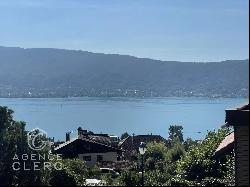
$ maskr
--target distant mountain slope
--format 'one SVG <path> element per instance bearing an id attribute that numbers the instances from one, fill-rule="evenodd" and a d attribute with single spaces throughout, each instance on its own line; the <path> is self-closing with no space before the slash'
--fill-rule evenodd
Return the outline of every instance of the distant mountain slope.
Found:
<path id="1" fill-rule="evenodd" d="M 235 60 L 219 62 L 203 63 L 182 62 L 162 61 L 135 57 L 124 55 L 92 53 L 83 51 L 56 49 L 43 49 L 41 48 L 27 49 L 7 47 L 0 47 L 0 96 L 11 92 L 22 93 L 30 89 L 36 92 L 36 90 L 48 90 L 52 93 L 56 89 L 69 93 L 71 89 L 75 89 L 75 93 L 90 89 L 95 90 L 130 89 L 138 90 L 142 92 L 154 92 L 158 95 L 176 95 L 173 93 L 195 92 L 199 94 L 210 92 L 214 94 L 228 94 L 233 93 L 247 95 L 249 88 L 249 83 L 248 79 L 249 75 L 249 60 Z"/>

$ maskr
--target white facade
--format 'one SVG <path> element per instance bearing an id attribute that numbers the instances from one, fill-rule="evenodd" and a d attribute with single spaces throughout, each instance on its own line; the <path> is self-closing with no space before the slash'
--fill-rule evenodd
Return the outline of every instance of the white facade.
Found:
<path id="1" fill-rule="evenodd" d="M 118 154 L 116 153 L 118 152 L 107 152 L 105 153 L 92 153 L 80 154 L 79 153 L 78 158 L 85 161 L 87 166 L 92 166 L 96 164 L 96 162 L 101 161 L 109 161 L 113 162 L 117 161 Z"/>

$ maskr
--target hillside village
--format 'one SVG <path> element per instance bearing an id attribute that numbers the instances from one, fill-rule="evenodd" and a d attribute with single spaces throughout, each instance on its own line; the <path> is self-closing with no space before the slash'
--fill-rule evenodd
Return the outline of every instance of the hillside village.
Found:
<path id="1" fill-rule="evenodd" d="M 90 167 L 98 163 L 101 163 L 103 167 L 108 167 L 106 166 L 111 165 L 113 169 L 117 170 L 121 170 L 121 167 L 128 165 L 127 163 L 133 160 L 133 159 L 138 153 L 138 148 L 141 142 L 149 143 L 152 142 L 167 144 L 167 140 L 159 135 L 155 135 L 151 134 L 147 135 L 127 135 L 127 138 L 121 139 L 117 136 L 105 134 L 96 134 L 91 131 L 85 130 L 80 127 L 76 130 L 78 131 L 78 136 L 71 138 L 69 133 L 66 133 L 65 142 L 53 142 L 51 147 L 52 153 L 61 154 L 63 158 L 78 158 L 81 160 L 85 161 L 86 165 Z"/>

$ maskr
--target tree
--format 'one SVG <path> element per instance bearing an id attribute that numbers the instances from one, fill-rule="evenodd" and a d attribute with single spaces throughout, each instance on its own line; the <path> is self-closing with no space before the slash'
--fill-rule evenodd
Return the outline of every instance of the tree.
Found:
<path id="1" fill-rule="evenodd" d="M 101 178 L 101 179 L 104 183 L 106 186 L 114 186 L 112 185 L 116 182 L 115 181 L 113 178 L 112 174 L 105 174 L 107 175 L 103 175 Z"/>
<path id="2" fill-rule="evenodd" d="M 223 185 L 223 179 L 225 179 L 225 173 L 228 169 L 225 167 L 225 163 L 217 161 L 213 156 L 216 149 L 221 142 L 228 133 L 230 129 L 226 128 L 222 128 L 215 132 L 209 132 L 205 139 L 200 143 L 187 152 L 181 159 L 177 161 L 176 174 L 172 182 L 176 185 Z"/>
<path id="3" fill-rule="evenodd" d="M 169 164 L 173 163 L 180 159 L 181 157 L 185 152 L 184 146 L 180 141 L 178 137 L 175 137 L 172 141 L 172 145 L 168 150 L 166 155 L 166 159 L 168 163 Z"/>
<path id="4" fill-rule="evenodd" d="M 13 162 L 12 158 L 13 158 L 15 154 L 19 154 L 23 152 L 25 150 L 24 143 L 26 140 L 26 133 L 24 130 L 25 126 L 25 122 L 17 122 L 13 120 L 13 111 L 9 109 L 6 107 L 2 107 L 0 106 L 0 158 L 0 184 L 3 185 L 11 185 L 15 184 L 16 179 L 17 180 L 20 173 L 13 170 L 12 167 Z"/>
<path id="5" fill-rule="evenodd" d="M 160 170 L 156 169 L 151 171 L 146 171 L 145 174 L 145 186 L 162 186 L 163 184 L 168 182 L 171 177 L 167 172 L 164 172 Z"/>
<path id="6" fill-rule="evenodd" d="M 76 159 L 69 159 L 59 160 L 62 165 L 62 170 L 54 167 L 45 170 L 43 166 L 44 162 L 49 162 L 52 166 L 57 160 L 52 156 L 53 159 L 51 160 L 47 157 L 43 160 L 39 160 L 39 162 L 37 170 L 30 169 L 34 166 L 34 161 L 30 159 L 25 160 L 17 158 L 20 168 L 19 170 L 14 170 L 12 166 L 14 156 L 21 157 L 23 154 L 28 155 L 49 155 L 49 151 L 48 146 L 41 150 L 33 150 L 29 148 L 28 143 L 28 131 L 25 130 L 25 122 L 20 122 L 13 120 L 13 111 L 5 107 L 0 107 L 0 186 L 12 186 L 53 185 L 74 185 L 81 186 L 85 185 L 85 179 L 87 175 L 87 169 L 83 161 Z M 36 136 L 35 143 L 51 140 L 49 138 L 42 136 Z M 35 135 L 39 135 L 39 130 L 31 131 Z M 24 163 L 26 167 L 31 170 L 24 170 Z"/>
<path id="7" fill-rule="evenodd" d="M 127 132 L 123 133 L 121 136 L 121 140 L 122 140 L 130 136 Z"/>
<path id="8" fill-rule="evenodd" d="M 50 180 L 46 183 L 48 183 L 53 186 L 61 185 L 66 186 L 83 186 L 85 185 L 85 181 L 88 173 L 87 168 L 85 164 L 82 160 L 76 159 L 63 159 L 58 162 L 61 162 L 62 166 L 62 169 L 60 170 L 53 168 L 52 169 L 49 175 L 50 175 Z M 52 159 L 52 164 L 59 161 L 57 159 Z"/>
<path id="9" fill-rule="evenodd" d="M 178 138 L 174 138 L 172 143 L 172 147 L 167 147 L 162 141 L 161 143 L 153 142 L 147 144 L 147 150 L 145 154 L 146 165 L 145 170 L 145 184 L 148 186 L 159 186 L 164 184 L 168 184 L 170 180 L 174 175 L 175 174 L 176 162 L 184 153 L 185 152 L 183 144 L 180 142 Z"/>
<path id="10" fill-rule="evenodd" d="M 169 130 L 169 138 L 168 138 L 170 142 L 170 145 L 172 141 L 173 143 L 174 138 L 178 138 L 182 144 L 183 140 L 184 142 L 183 135 L 183 131 L 182 133 L 183 128 L 182 126 L 174 125 L 170 125 Z"/>
<path id="11" fill-rule="evenodd" d="M 226 185 L 227 186 L 235 186 L 235 154 L 234 152 L 231 154 L 226 156 L 225 166 L 225 170 L 223 171 L 224 173 L 222 179 L 222 183 Z"/>
<path id="12" fill-rule="evenodd" d="M 165 161 L 165 157 L 168 151 L 166 145 L 162 142 L 159 143 L 155 142 L 151 142 L 147 144 L 147 150 L 145 154 L 146 165 L 148 170 L 156 169 L 157 166 L 161 168 L 163 167 L 161 163 Z"/>
<path id="13" fill-rule="evenodd" d="M 140 173 L 138 173 L 134 171 L 125 171 L 123 172 L 122 172 L 121 176 L 118 177 L 119 185 L 122 186 L 140 186 L 141 184 L 141 178 L 139 174 Z"/>
<path id="14" fill-rule="evenodd" d="M 193 147 L 194 146 L 198 145 L 198 142 L 197 141 L 192 139 L 193 138 L 188 138 L 184 141 L 183 145 L 184 144 L 185 151 L 187 151 Z"/>
<path id="15" fill-rule="evenodd" d="M 48 150 L 46 149 L 40 151 L 36 151 L 32 150 L 28 147 L 27 138 L 27 133 L 28 133 L 25 129 L 25 122 L 21 122 L 13 120 L 13 114 L 14 112 L 6 107 L 0 107 L 0 185 L 40 185 L 42 176 L 41 170 L 24 170 L 24 165 L 27 168 L 31 168 L 34 162 L 30 159 L 26 160 L 20 159 L 18 160 L 20 168 L 19 170 L 13 170 L 13 163 L 14 163 L 13 159 L 15 156 L 20 157 L 24 154 L 28 155 L 35 154 L 39 154 L 48 153 Z M 43 162 L 42 160 L 39 166 L 40 168 Z M 37 141 L 41 141 L 40 137 Z"/>

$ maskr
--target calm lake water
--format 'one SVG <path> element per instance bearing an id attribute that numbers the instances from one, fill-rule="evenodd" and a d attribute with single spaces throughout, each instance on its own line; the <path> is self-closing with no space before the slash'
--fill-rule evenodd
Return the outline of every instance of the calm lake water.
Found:
<path id="1" fill-rule="evenodd" d="M 0 98 L 0 106 L 7 106 L 15 111 L 14 116 L 15 120 L 19 120 L 26 121 L 28 130 L 38 127 L 46 131 L 50 137 L 55 137 L 55 140 L 65 140 L 65 132 L 69 131 L 73 131 L 72 136 L 76 136 L 76 129 L 80 126 L 85 129 L 90 130 L 96 133 L 106 133 L 120 136 L 124 132 L 139 134 L 158 134 L 167 139 L 169 125 L 178 124 L 184 126 L 184 138 L 191 137 L 195 139 L 203 139 L 208 130 L 218 129 L 225 122 L 225 109 L 237 106 L 248 102 L 248 98 L 218 98 L 214 99 L 208 98 L 149 98 L 145 99 L 133 98 L 92 98 L 85 97 L 81 98 L 43 98 L 39 99 L 9 98 Z"/>

